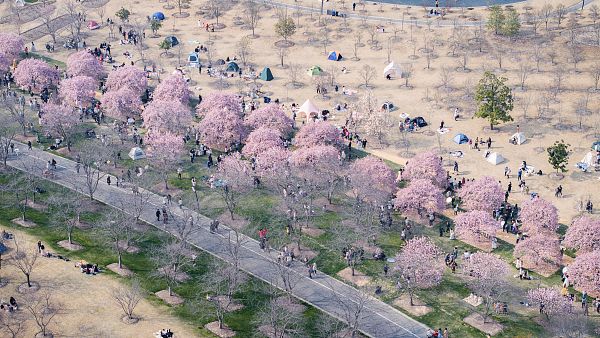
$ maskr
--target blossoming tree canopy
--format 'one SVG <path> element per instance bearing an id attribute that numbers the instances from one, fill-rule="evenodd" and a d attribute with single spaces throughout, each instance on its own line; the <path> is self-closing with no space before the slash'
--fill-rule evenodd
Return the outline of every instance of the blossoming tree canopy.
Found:
<path id="1" fill-rule="evenodd" d="M 545 234 L 537 234 L 535 235 L 524 239 L 518 242 L 514 249 L 514 256 L 522 259 L 526 266 L 533 268 L 548 269 L 552 269 L 558 267 L 562 260 L 562 256 L 560 248 L 560 241 L 555 235 Z"/>
<path id="2" fill-rule="evenodd" d="M 128 117 L 132 117 L 140 112 L 142 103 L 138 94 L 127 88 L 123 88 L 118 90 L 106 92 L 101 99 L 102 107 L 107 115 L 113 118 L 121 120 L 126 120 Z"/>
<path id="3" fill-rule="evenodd" d="M 572 248 L 577 250 L 579 254 L 589 252 L 596 250 L 600 250 L 600 219 L 594 218 L 587 216 L 582 216 L 575 219 L 571 225 L 567 229 L 563 243 L 567 247 Z"/>
<path id="4" fill-rule="evenodd" d="M 215 110 L 207 113 L 198 124 L 202 141 L 209 147 L 224 150 L 234 144 L 244 142 L 246 135 L 246 127 L 238 114 L 230 111 L 221 111 Z"/>
<path id="5" fill-rule="evenodd" d="M 569 275 L 576 289 L 580 291 L 585 291 L 593 297 L 600 297 L 600 250 L 595 250 L 595 251 L 584 253 L 576 257 L 573 263 L 569 265 L 568 270 Z"/>
<path id="6" fill-rule="evenodd" d="M 5 72 L 9 71 L 11 65 L 11 61 L 10 60 L 6 55 L 0 54 L 0 74 L 4 74 Z"/>
<path id="7" fill-rule="evenodd" d="M 380 205 L 386 202 L 393 193 L 396 188 L 395 174 L 382 160 L 373 156 L 366 156 L 353 162 L 348 172 L 353 192 L 356 198 L 371 203 Z"/>
<path id="8" fill-rule="evenodd" d="M 504 193 L 501 186 L 495 178 L 488 176 L 483 176 L 473 181 L 469 181 L 459 190 L 458 195 L 460 197 L 463 207 L 468 210 L 477 210 L 486 211 L 490 213 L 494 210 L 498 209 L 504 200 Z"/>
<path id="9" fill-rule="evenodd" d="M 409 294 L 412 306 L 412 299 L 416 289 L 426 289 L 439 285 L 442 280 L 444 270 L 443 253 L 429 238 L 423 237 L 416 237 L 409 240 L 396 257 L 394 269 L 400 276 L 399 281 L 402 286 Z"/>
<path id="10" fill-rule="evenodd" d="M 152 95 L 153 100 L 160 101 L 171 101 L 176 100 L 183 104 L 188 105 L 191 94 L 191 91 L 186 81 L 181 73 L 177 72 L 177 73 L 170 75 L 157 85 Z"/>
<path id="11" fill-rule="evenodd" d="M 444 209 L 445 203 L 443 195 L 439 187 L 433 184 L 431 180 L 427 179 L 415 179 L 409 183 L 408 187 L 398 190 L 394 203 L 395 208 L 406 213 L 417 214 L 421 216 L 423 212 L 431 213 L 440 212 Z"/>
<path id="12" fill-rule="evenodd" d="M 66 139 L 74 126 L 78 125 L 80 121 L 78 113 L 74 112 L 72 108 L 65 105 L 53 103 L 46 103 L 41 107 L 42 115 L 41 121 L 44 128 L 52 134 L 61 136 Z"/>
<path id="13" fill-rule="evenodd" d="M 142 70 L 133 66 L 126 66 L 124 67 L 119 67 L 109 73 L 106 83 L 106 87 L 108 91 L 113 91 L 126 88 L 140 96 L 147 88 L 147 80 L 146 73 Z"/>
<path id="14" fill-rule="evenodd" d="M 103 67 L 99 61 L 96 57 L 86 50 L 81 50 L 70 55 L 67 59 L 66 66 L 67 64 L 67 74 L 70 76 L 86 76 L 90 77 L 96 81 L 106 76 L 106 73 Z"/>
<path id="15" fill-rule="evenodd" d="M 523 224 L 522 230 L 530 234 L 542 233 L 555 233 L 558 229 L 559 226 L 558 221 L 558 212 L 556 207 L 551 203 L 539 197 L 537 197 L 523 203 L 522 207 L 519 213 L 519 217 Z"/>
<path id="16" fill-rule="evenodd" d="M 148 147 L 147 152 L 152 160 L 154 169 L 158 171 L 162 174 L 165 189 L 168 189 L 168 174 L 173 170 L 184 151 L 184 145 L 183 138 L 177 134 L 167 131 L 157 131 L 151 130 L 146 135 L 145 142 Z"/>
<path id="17" fill-rule="evenodd" d="M 212 92 L 204 97 L 201 103 L 197 105 L 196 109 L 196 113 L 199 117 L 203 117 L 209 113 L 215 113 L 215 114 L 228 112 L 237 115 L 241 117 L 242 113 L 242 102 L 239 96 L 235 94 L 231 93 L 223 92 Z"/>
<path id="18" fill-rule="evenodd" d="M 163 131 L 167 131 L 181 135 L 185 129 L 191 125 L 193 118 L 192 113 L 189 107 L 179 101 L 154 100 L 146 106 L 141 115 L 143 119 L 145 128 Z"/>
<path id="19" fill-rule="evenodd" d="M 558 288 L 554 287 L 550 287 L 546 288 L 538 288 L 529 290 L 527 296 L 528 300 L 540 308 L 540 312 L 544 313 L 548 318 L 568 312 L 571 306 L 569 304 L 568 300 L 563 296 Z"/>
<path id="20" fill-rule="evenodd" d="M 249 113 L 245 118 L 245 123 L 251 128 L 255 129 L 261 127 L 268 127 L 280 131 L 283 136 L 287 136 L 291 134 L 293 130 L 293 122 L 291 118 L 287 116 L 281 107 L 277 104 L 271 103 Z"/>
<path id="21" fill-rule="evenodd" d="M 18 58 L 20 53 L 24 50 L 24 41 L 22 37 L 14 33 L 5 32 L 7 33 L 0 33 L 0 54 L 5 56 L 11 63 L 13 60 Z"/>
<path id="22" fill-rule="evenodd" d="M 455 218 L 456 232 L 457 236 L 462 240 L 479 242 L 489 240 L 494 237 L 498 228 L 497 222 L 490 213 L 479 210 L 475 210 L 460 214 Z"/>
<path id="23" fill-rule="evenodd" d="M 341 135 L 339 130 L 333 125 L 325 121 L 315 121 L 317 122 L 305 124 L 296 135 L 294 139 L 294 144 L 298 147 L 309 147 L 319 145 L 329 145 L 339 147 L 342 145 Z"/>
<path id="24" fill-rule="evenodd" d="M 16 83 L 21 87 L 26 89 L 30 87 L 36 91 L 40 91 L 44 89 L 58 84 L 59 80 L 59 71 L 44 61 L 30 58 L 20 61 L 13 75 Z"/>
<path id="25" fill-rule="evenodd" d="M 283 143 L 281 138 L 281 134 L 278 130 L 267 127 L 261 127 L 256 129 L 249 134 L 245 144 L 242 150 L 243 156 L 250 157 L 255 156 L 269 149 L 274 148 L 279 148 L 283 147 Z"/>
<path id="26" fill-rule="evenodd" d="M 59 96 L 63 101 L 66 104 L 72 107 L 85 107 L 90 103 L 95 95 L 95 91 L 96 87 L 94 79 L 88 76 L 75 76 L 61 81 L 59 87 Z"/>
<path id="27" fill-rule="evenodd" d="M 403 178 L 410 181 L 417 179 L 429 179 L 436 185 L 439 187 L 445 187 L 447 183 L 447 176 L 446 172 L 442 166 L 440 158 L 432 150 L 427 152 L 421 153 L 409 160 L 405 167 L 403 174 Z"/>

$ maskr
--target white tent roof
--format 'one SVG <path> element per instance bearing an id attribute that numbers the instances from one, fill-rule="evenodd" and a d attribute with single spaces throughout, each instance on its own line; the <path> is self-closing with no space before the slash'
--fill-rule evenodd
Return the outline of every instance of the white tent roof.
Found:
<path id="1" fill-rule="evenodd" d="M 401 70 L 399 66 L 398 66 L 393 62 L 389 63 L 384 69 L 383 74 L 384 77 L 388 75 L 388 74 L 392 76 L 401 76 Z"/>
<path id="2" fill-rule="evenodd" d="M 502 163 L 504 160 L 503 156 L 500 154 L 496 152 L 492 152 L 487 158 L 486 160 L 490 163 L 496 165 Z"/>
<path id="3" fill-rule="evenodd" d="M 588 166 L 592 166 L 594 164 L 593 157 L 593 156 L 592 152 L 588 152 L 585 156 L 580 162 L 583 163 L 587 164 Z"/>
<path id="4" fill-rule="evenodd" d="M 132 147 L 128 154 L 128 155 L 131 159 L 136 160 L 145 158 L 146 156 L 144 152 L 141 148 L 137 147 Z"/>
<path id="5" fill-rule="evenodd" d="M 305 113 L 307 115 L 307 119 L 309 119 L 312 113 L 313 114 L 318 114 L 320 111 L 308 98 L 299 109 L 298 111 L 301 113 Z"/>
<path id="6" fill-rule="evenodd" d="M 516 144 L 519 145 L 523 144 L 526 140 L 524 133 L 520 132 L 518 133 L 516 133 L 511 136 L 511 139 L 515 139 L 516 140 Z"/>

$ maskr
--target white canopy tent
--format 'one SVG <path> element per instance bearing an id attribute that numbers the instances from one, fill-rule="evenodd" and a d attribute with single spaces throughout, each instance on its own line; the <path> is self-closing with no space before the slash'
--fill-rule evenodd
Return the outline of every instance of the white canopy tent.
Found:
<path id="1" fill-rule="evenodd" d="M 383 74 L 384 77 L 387 77 L 389 75 L 393 77 L 401 77 L 402 73 L 400 67 L 393 62 L 389 63 L 384 69 Z"/>
<path id="2" fill-rule="evenodd" d="M 497 165 L 503 162 L 504 160 L 503 156 L 500 154 L 496 152 L 492 152 L 491 155 L 490 153 L 486 159 L 488 162 L 494 165 Z"/>
<path id="3" fill-rule="evenodd" d="M 310 118 L 318 115 L 320 111 L 308 98 L 299 109 L 298 112 L 306 114 L 307 121 L 310 121 Z"/>
<path id="4" fill-rule="evenodd" d="M 132 160 L 136 160 L 145 158 L 146 156 L 146 155 L 142 149 L 138 147 L 134 147 L 129 151 L 128 155 Z"/>
<path id="5" fill-rule="evenodd" d="M 523 144 L 527 139 L 526 138 L 524 134 L 525 133 L 519 132 L 514 134 L 511 137 L 511 141 L 515 143 L 513 144 L 519 145 Z"/>

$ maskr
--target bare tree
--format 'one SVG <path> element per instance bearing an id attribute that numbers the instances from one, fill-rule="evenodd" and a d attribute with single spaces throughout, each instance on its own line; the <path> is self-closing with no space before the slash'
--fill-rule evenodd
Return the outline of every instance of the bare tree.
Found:
<path id="1" fill-rule="evenodd" d="M 280 60 L 280 66 L 283 68 L 285 68 L 284 60 L 286 56 L 287 56 L 289 52 L 287 48 L 282 47 L 278 47 L 280 48 L 277 48 L 277 54 Z"/>
<path id="2" fill-rule="evenodd" d="M 358 56 L 358 50 L 362 45 L 362 40 L 361 42 L 362 37 L 362 33 L 360 31 L 355 34 L 354 35 L 353 53 L 354 57 L 352 58 L 356 61 L 359 61 L 360 59 Z"/>
<path id="3" fill-rule="evenodd" d="M 9 114 L 13 121 L 18 124 L 21 130 L 22 135 L 26 136 L 27 127 L 31 121 L 30 117 L 26 115 L 25 106 L 25 99 L 23 95 L 19 100 L 18 94 L 14 96 L 4 95 L 0 96 L 0 107 L 5 109 Z"/>
<path id="4" fill-rule="evenodd" d="M 543 59 L 543 56 L 544 52 L 542 47 L 539 43 L 535 43 L 533 47 L 532 54 L 534 60 L 536 64 L 536 72 L 540 72 L 540 63 Z"/>
<path id="5" fill-rule="evenodd" d="M 326 72 L 328 79 L 329 77 L 329 82 L 330 86 L 334 86 L 335 84 L 336 79 L 339 72 L 339 70 L 338 66 L 334 64 L 329 67 L 327 73 Z"/>
<path id="6" fill-rule="evenodd" d="M 600 62 L 596 62 L 592 67 L 591 72 L 594 84 L 594 90 L 597 91 L 599 90 L 600 80 Z"/>
<path id="7" fill-rule="evenodd" d="M 563 89 L 563 85 L 564 79 L 566 75 L 564 69 L 560 66 L 556 66 L 552 73 L 553 75 L 553 81 L 554 85 L 552 89 L 554 98 L 556 101 L 557 94 L 559 94 Z"/>
<path id="8" fill-rule="evenodd" d="M 549 28 L 548 26 L 550 18 L 552 17 L 553 11 L 553 6 L 550 4 L 546 4 L 542 7 L 541 12 L 542 14 L 544 19 L 545 25 L 545 29 L 548 30 Z"/>
<path id="9" fill-rule="evenodd" d="M 18 128 L 14 121 L 5 114 L 0 114 L 0 158 L 5 168 L 7 165 L 7 161 L 10 156 L 13 152 L 11 145 L 14 141 L 17 133 L 18 132 Z"/>
<path id="10" fill-rule="evenodd" d="M 523 119 L 527 119 L 527 113 L 532 100 L 532 99 L 531 95 L 524 95 L 520 97 L 516 102 L 519 106 L 523 112 Z"/>
<path id="11" fill-rule="evenodd" d="M 265 307 L 261 309 L 257 317 L 256 322 L 257 326 L 261 327 L 268 332 L 265 334 L 270 337 L 283 338 L 293 336 L 304 336 L 302 326 L 303 322 L 302 313 L 294 310 L 294 306 L 287 305 L 286 302 L 291 302 L 291 300 L 279 297 L 277 297 L 274 291 L 271 294 L 270 299 Z"/>
<path id="12" fill-rule="evenodd" d="M 77 158 L 78 165 L 80 165 L 84 175 L 86 192 L 90 199 L 93 200 L 94 194 L 101 180 L 105 177 L 106 173 L 101 170 L 106 163 L 106 162 L 110 157 L 110 153 L 108 148 L 97 143 L 94 141 L 92 142 L 85 142 L 81 147 L 78 153 Z"/>
<path id="13" fill-rule="evenodd" d="M 112 249 L 118 258 L 118 266 L 121 270 L 123 268 L 122 259 L 123 253 L 130 249 L 136 237 L 132 222 L 132 218 L 117 210 L 111 210 L 97 225 L 100 230 L 104 235 L 105 241 Z"/>
<path id="14" fill-rule="evenodd" d="M 252 43 L 251 39 L 247 37 L 243 37 L 237 42 L 236 47 L 237 54 L 240 58 L 240 60 L 244 66 L 247 66 L 250 62 L 250 61 L 252 54 Z"/>
<path id="15" fill-rule="evenodd" d="M 155 266 L 156 266 L 155 275 L 164 279 L 167 283 L 169 296 L 173 296 L 172 289 L 187 279 L 187 273 L 184 271 L 193 265 L 193 260 L 187 249 L 183 246 L 181 241 L 172 239 L 165 243 L 160 245 L 153 255 L 151 256 Z"/>
<path id="16" fill-rule="evenodd" d="M 51 291 L 46 290 L 36 294 L 30 294 L 25 297 L 24 308 L 30 313 L 34 320 L 40 331 L 35 337 L 46 337 L 50 338 L 54 335 L 48 330 L 55 317 L 60 311 L 60 305 L 53 301 Z"/>
<path id="17" fill-rule="evenodd" d="M 87 14 L 86 13 L 86 9 L 84 6 L 80 6 L 78 1 L 72 0 L 68 0 L 63 4 L 64 11 L 69 19 L 69 23 L 70 31 L 71 36 L 74 41 L 79 42 L 83 39 L 81 39 L 82 28 L 86 21 Z M 76 43 L 76 49 L 78 46 Z"/>
<path id="18" fill-rule="evenodd" d="M 303 68 L 300 64 L 290 63 L 288 66 L 288 73 L 292 86 L 297 87 L 300 83 L 299 81 L 301 73 Z"/>
<path id="19" fill-rule="evenodd" d="M 134 311 L 144 294 L 139 282 L 137 279 L 132 279 L 130 287 L 123 285 L 118 286 L 111 291 L 111 295 L 113 299 L 119 306 L 122 310 L 125 316 L 124 317 L 127 323 L 135 323 L 138 319 L 134 315 Z"/>
<path id="20" fill-rule="evenodd" d="M 137 42 L 136 46 L 140 55 L 141 64 L 145 64 L 145 57 L 144 50 L 146 49 L 145 40 L 145 30 L 148 29 L 149 23 L 146 18 L 137 17 L 133 20 L 130 20 L 132 29 L 138 34 L 136 35 Z M 179 49 L 183 47 L 182 40 L 178 45 Z"/>
<path id="21" fill-rule="evenodd" d="M 413 73 L 413 63 L 404 63 L 402 67 L 402 76 L 405 80 L 405 87 L 407 88 L 411 88 L 413 87 L 409 85 L 409 79 L 412 77 Z"/>
<path id="22" fill-rule="evenodd" d="M 21 333 L 24 329 L 26 325 L 26 319 L 22 312 L 14 311 L 16 312 L 5 312 L 0 315 L 0 330 L 6 337 L 15 338 L 22 337 Z"/>
<path id="23" fill-rule="evenodd" d="M 247 26 L 252 30 L 252 37 L 256 36 L 255 31 L 259 21 L 261 19 L 260 12 L 260 4 L 255 0 L 245 0 L 244 3 L 244 21 Z"/>
<path id="24" fill-rule="evenodd" d="M 557 20 L 557 26 L 560 27 L 561 23 L 565 16 L 567 12 L 567 10 L 564 4 L 560 3 L 559 3 L 555 9 L 555 16 Z"/>
<path id="25" fill-rule="evenodd" d="M 368 89 L 370 84 L 373 79 L 374 79 L 376 72 L 375 68 L 367 64 L 366 64 L 361 68 L 360 72 L 360 76 L 363 82 L 363 85 Z"/>
<path id="26" fill-rule="evenodd" d="M 106 13 L 106 5 L 102 5 L 94 9 L 95 13 L 97 14 L 100 19 L 100 24 L 101 26 L 104 25 L 104 17 Z"/>
<path id="27" fill-rule="evenodd" d="M 47 34 L 51 36 L 53 43 L 56 44 L 56 38 L 58 30 L 63 27 L 58 24 L 56 19 L 57 17 L 54 13 L 54 8 L 52 5 L 46 4 L 42 6 L 36 6 L 34 10 L 36 11 L 38 16 L 42 22 L 42 26 L 44 27 Z"/>
<path id="28" fill-rule="evenodd" d="M 339 307 L 343 309 L 343 313 L 342 318 L 347 325 L 350 331 L 350 337 L 353 338 L 358 336 L 362 324 L 365 320 L 369 320 L 365 313 L 370 296 L 367 293 L 360 289 L 356 289 L 356 292 L 348 293 L 340 288 L 339 284 L 330 284 L 331 296 L 332 300 L 339 305 Z"/>
<path id="29" fill-rule="evenodd" d="M 219 26 L 219 19 L 223 14 L 226 5 L 228 5 L 228 1 L 218 0 L 208 0 L 207 5 L 209 12 L 213 18 L 215 18 L 216 22 L 216 26 Z"/>
<path id="30" fill-rule="evenodd" d="M 574 42 L 573 42 L 569 44 L 570 59 L 573 65 L 573 69 L 576 73 L 577 71 L 577 66 L 579 62 L 583 61 L 584 57 L 580 47 Z"/>
<path id="31" fill-rule="evenodd" d="M 525 82 L 531 71 L 531 67 L 527 62 L 523 61 L 519 63 L 519 78 L 521 89 L 521 90 L 525 90 Z"/>
<path id="32" fill-rule="evenodd" d="M 36 266 L 37 258 L 40 256 L 36 249 L 27 250 L 20 248 L 16 239 L 16 237 L 14 241 L 15 245 L 15 252 L 12 256 L 11 264 L 21 271 L 26 278 L 27 287 L 32 288 L 31 279 L 31 275 L 34 270 Z"/>
<path id="33" fill-rule="evenodd" d="M 330 42 L 329 35 L 329 30 L 325 27 L 321 29 L 319 33 L 321 36 L 321 43 L 324 49 L 324 54 L 327 55 L 328 51 L 327 47 L 328 47 L 331 41 Z"/>
<path id="34" fill-rule="evenodd" d="M 387 41 L 387 62 L 390 63 L 391 61 L 391 56 L 393 51 L 394 45 L 394 41 L 391 36 Z"/>
<path id="35" fill-rule="evenodd" d="M 76 190 L 74 193 L 66 188 L 64 188 L 60 193 L 51 195 L 48 200 L 54 211 L 54 216 L 51 221 L 52 225 L 65 231 L 68 239 L 68 244 L 73 244 L 72 235 L 75 228 L 80 224 L 81 214 L 85 211 L 84 204 L 84 196 L 79 193 L 81 192 Z"/>

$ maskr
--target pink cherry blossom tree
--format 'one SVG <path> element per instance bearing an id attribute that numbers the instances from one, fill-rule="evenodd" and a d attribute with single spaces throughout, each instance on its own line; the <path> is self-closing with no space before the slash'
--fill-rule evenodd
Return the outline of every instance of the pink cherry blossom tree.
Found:
<path id="1" fill-rule="evenodd" d="M 20 61 L 13 74 L 16 84 L 25 89 L 30 87 L 34 91 L 40 91 L 44 89 L 58 84 L 59 80 L 59 71 L 44 61 L 37 59 L 27 59 Z"/>
<path id="2" fill-rule="evenodd" d="M 243 143 L 246 135 L 246 128 L 240 116 L 233 112 L 225 110 L 224 111 L 214 110 L 206 114 L 199 123 L 198 127 L 200 131 L 200 135 L 204 143 L 210 147 L 221 150 L 225 150 L 233 144 L 238 143 Z"/>
<path id="3" fill-rule="evenodd" d="M 431 240 L 425 237 L 416 237 L 409 240 L 396 257 L 394 269 L 399 275 L 398 283 L 402 287 L 402 291 L 407 292 L 410 298 L 410 306 L 414 305 L 413 301 L 413 297 L 416 291 L 420 289 L 426 289 L 434 287 L 440 284 L 442 280 L 444 270 L 443 253 Z"/>
<path id="4" fill-rule="evenodd" d="M 106 92 L 101 99 L 102 108 L 107 115 L 113 118 L 121 120 L 125 120 L 129 117 L 132 117 L 140 112 L 142 103 L 138 94 L 127 88 L 123 88 L 118 90 Z"/>
<path id="5" fill-rule="evenodd" d="M 294 144 L 298 147 L 310 147 L 318 145 L 329 145 L 337 147 L 341 147 L 342 143 L 340 131 L 333 125 L 324 121 L 318 121 L 316 122 L 307 124 L 301 128 L 294 138 Z"/>
<path id="6" fill-rule="evenodd" d="M 234 219 L 234 213 L 240 199 L 244 195 L 251 191 L 253 188 L 254 179 L 251 167 L 249 163 L 241 158 L 240 154 L 236 152 L 224 157 L 219 164 L 218 171 L 215 176 L 220 180 L 220 186 L 217 184 L 217 188 L 223 198 L 232 220 Z"/>
<path id="7" fill-rule="evenodd" d="M 67 145 L 69 151 L 71 150 L 70 145 L 70 140 L 75 131 L 75 127 L 80 123 L 80 119 L 77 113 L 74 112 L 72 108 L 65 105 L 52 103 L 47 103 L 42 106 L 42 114 L 41 123 L 45 130 L 52 134 L 61 136 Z"/>
<path id="8" fill-rule="evenodd" d="M 567 229 L 563 243 L 566 247 L 576 249 L 579 254 L 590 252 L 596 250 L 600 250 L 600 220 L 586 216 L 582 216 L 575 219 Z"/>
<path id="9" fill-rule="evenodd" d="M 456 234 L 458 238 L 467 242 L 468 243 L 481 243 L 486 242 L 491 245 L 491 239 L 495 237 L 498 226 L 497 222 L 488 211 L 475 210 L 459 214 L 454 220 L 456 227 Z"/>
<path id="10" fill-rule="evenodd" d="M 10 69 L 11 63 L 10 59 L 6 56 L 2 54 L 0 54 L 0 74 L 4 74 L 5 73 Z"/>
<path id="11" fill-rule="evenodd" d="M 276 192 L 281 194 L 284 198 L 288 196 L 287 189 L 293 182 L 294 180 L 291 173 L 291 166 L 289 160 L 291 156 L 291 152 L 285 148 L 279 147 L 277 148 L 271 148 L 257 154 L 256 159 L 256 170 L 258 174 L 262 179 L 266 185 Z"/>
<path id="12" fill-rule="evenodd" d="M 498 209 L 504 200 L 504 193 L 501 186 L 495 178 L 488 176 L 484 176 L 472 181 L 467 181 L 463 187 L 459 190 L 458 195 L 460 197 L 463 207 L 468 210 L 478 210 L 485 211 L 491 214 L 493 210 Z"/>
<path id="13" fill-rule="evenodd" d="M 558 212 L 556 207 L 551 203 L 539 197 L 537 197 L 523 203 L 522 207 L 519 213 L 519 217 L 523 223 L 522 230 L 531 235 L 539 233 L 547 233 L 551 234 L 556 232 L 559 226 L 558 221 Z"/>
<path id="14" fill-rule="evenodd" d="M 96 85 L 94 79 L 88 76 L 75 76 L 61 81 L 59 87 L 59 96 L 65 104 L 71 107 L 78 107 L 82 108 L 87 106 L 95 95 Z"/>
<path id="15" fill-rule="evenodd" d="M 472 291 L 484 299 L 485 309 L 483 316 L 485 322 L 491 313 L 492 305 L 500 300 L 503 295 L 508 291 L 508 287 L 507 278 L 510 271 L 509 265 L 503 260 L 496 255 L 490 253 L 480 252 L 476 252 L 469 257 L 469 259 L 465 260 L 462 268 L 462 272 L 466 279 L 469 287 Z"/>
<path id="16" fill-rule="evenodd" d="M 0 33 L 0 55 L 3 55 L 11 62 L 19 57 L 19 55 L 24 49 L 24 41 L 22 37 L 14 33 L 5 32 L 7 33 Z"/>
<path id="17" fill-rule="evenodd" d="M 165 185 L 165 189 L 168 190 L 168 174 L 172 172 L 177 165 L 180 158 L 184 151 L 184 145 L 183 138 L 180 136 L 170 132 L 149 132 L 146 136 L 145 143 L 148 147 L 147 151 L 148 155 L 152 160 L 151 162 L 155 170 L 157 170 L 161 175 Z"/>
<path id="18" fill-rule="evenodd" d="M 113 71 L 109 72 L 106 84 L 107 91 L 114 91 L 125 88 L 129 89 L 137 95 L 141 95 L 147 89 L 147 80 L 146 73 L 142 70 L 133 66 L 127 66 L 123 67 L 119 67 Z"/>
<path id="19" fill-rule="evenodd" d="M 372 226 L 376 221 L 377 212 L 381 206 L 390 200 L 396 188 L 395 174 L 382 160 L 373 156 L 369 156 L 358 159 L 352 163 L 348 171 L 348 177 L 350 180 L 354 202 L 355 225 L 366 224 Z"/>
<path id="20" fill-rule="evenodd" d="M 514 247 L 514 256 L 522 259 L 525 266 L 532 269 L 547 270 L 556 269 L 560 264 L 562 260 L 562 256 L 560 248 L 560 241 L 555 235 L 547 234 L 537 234 L 522 240 Z"/>
<path id="21" fill-rule="evenodd" d="M 408 187 L 398 190 L 396 197 L 394 200 L 394 207 L 402 212 L 412 214 L 417 214 L 422 217 L 424 212 L 429 213 L 441 212 L 445 207 L 445 203 L 443 195 L 439 187 L 433 184 L 431 180 L 427 179 L 414 179 L 409 183 Z"/>
<path id="22" fill-rule="evenodd" d="M 257 156 L 260 153 L 272 148 L 283 148 L 283 142 L 281 138 L 281 134 L 278 130 L 267 127 L 261 127 L 256 129 L 249 134 L 245 144 L 242 151 L 243 155 L 247 157 Z"/>
<path id="23" fill-rule="evenodd" d="M 421 153 L 409 160 L 404 169 L 402 176 L 402 178 L 409 181 L 419 179 L 429 179 L 437 186 L 441 188 L 446 187 L 447 181 L 447 176 L 446 172 L 442 166 L 441 160 L 434 151 L 430 151 Z"/>
<path id="24" fill-rule="evenodd" d="M 294 173 L 294 176 L 298 177 L 300 182 L 304 182 L 304 184 L 300 183 L 304 188 L 307 193 L 312 191 L 324 194 L 330 204 L 331 204 L 335 192 L 342 180 L 342 172 L 341 161 L 338 149 L 330 145 L 316 145 L 309 148 L 300 148 L 293 151 L 290 160 Z"/>
<path id="25" fill-rule="evenodd" d="M 100 62 L 96 57 L 86 50 L 81 50 L 70 55 L 67 59 L 66 66 L 67 64 L 67 74 L 70 76 L 88 76 L 96 81 L 106 76 L 106 72 Z"/>
<path id="26" fill-rule="evenodd" d="M 576 257 L 573 263 L 568 266 L 568 273 L 572 281 L 575 288 L 580 291 L 585 291 L 593 297 L 600 297 L 600 250 L 595 250 L 595 251 L 584 253 Z"/>
<path id="27" fill-rule="evenodd" d="M 208 114 L 212 112 L 222 113 L 227 112 L 234 113 L 235 115 L 242 116 L 242 102 L 239 96 L 235 94 L 223 92 L 219 91 L 220 92 L 213 92 L 205 96 L 200 104 L 196 108 L 196 113 L 199 117 L 203 117 Z"/>
<path id="28" fill-rule="evenodd" d="M 158 101 L 167 101 L 172 102 L 174 99 L 185 105 L 189 105 L 189 100 L 192 93 L 186 81 L 181 74 L 178 72 L 171 75 L 164 79 L 161 83 L 157 85 L 152 95 L 153 100 Z"/>
<path id="29" fill-rule="evenodd" d="M 548 320 L 555 316 L 565 314 L 569 312 L 570 306 L 568 299 L 561 295 L 560 289 L 553 287 L 546 288 L 539 288 L 528 290 L 527 297 L 530 303 L 538 306 L 540 314 L 544 314 Z"/>
<path id="30" fill-rule="evenodd" d="M 286 115 L 282 108 L 277 104 L 271 103 L 252 112 L 245 117 L 245 122 L 250 128 L 255 129 L 262 127 L 268 127 L 280 131 L 283 136 L 287 136 L 291 134 L 293 130 L 293 125 L 294 123 L 292 119 Z"/>
<path id="31" fill-rule="evenodd" d="M 192 113 L 188 106 L 177 100 L 173 101 L 161 100 L 154 100 L 146 106 L 141 115 L 144 122 L 143 124 L 146 128 L 158 131 L 166 131 L 180 135 L 191 125 L 193 118 Z"/>

